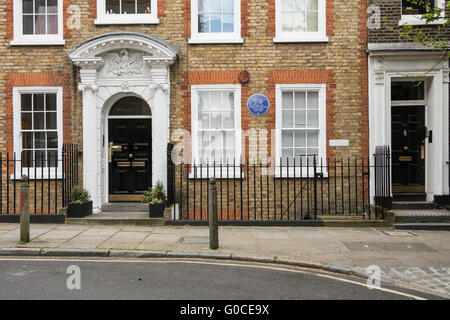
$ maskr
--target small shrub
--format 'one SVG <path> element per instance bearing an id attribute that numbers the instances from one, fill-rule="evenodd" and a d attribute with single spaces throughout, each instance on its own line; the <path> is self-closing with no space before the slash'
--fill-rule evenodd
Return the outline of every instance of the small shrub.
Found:
<path id="1" fill-rule="evenodd" d="M 71 196 L 71 203 L 74 204 L 84 204 L 89 202 L 90 200 L 90 196 L 88 191 L 81 186 L 79 185 L 72 187 Z"/>
<path id="2" fill-rule="evenodd" d="M 165 190 L 163 185 L 159 180 L 154 187 L 149 189 L 143 193 L 142 203 L 157 204 L 161 204 L 165 202 L 166 200 L 166 195 Z"/>

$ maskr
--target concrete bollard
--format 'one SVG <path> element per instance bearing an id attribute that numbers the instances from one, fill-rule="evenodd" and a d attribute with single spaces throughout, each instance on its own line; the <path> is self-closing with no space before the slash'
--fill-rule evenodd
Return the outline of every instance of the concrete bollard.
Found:
<path id="1" fill-rule="evenodd" d="M 29 204 L 29 188 L 28 177 L 24 174 L 21 179 L 21 183 L 20 206 L 20 243 L 30 243 L 30 227 Z"/>
<path id="2" fill-rule="evenodd" d="M 219 248 L 218 224 L 218 203 L 217 196 L 216 179 L 212 178 L 210 181 L 209 190 L 209 204 L 208 208 L 209 216 L 209 220 L 210 242 L 210 249 L 215 250 Z"/>

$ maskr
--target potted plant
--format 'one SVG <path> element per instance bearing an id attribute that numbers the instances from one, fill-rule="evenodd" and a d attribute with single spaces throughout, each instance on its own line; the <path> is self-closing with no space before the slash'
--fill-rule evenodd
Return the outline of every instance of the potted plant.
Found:
<path id="1" fill-rule="evenodd" d="M 163 218 L 166 204 L 166 195 L 163 184 L 159 180 L 154 187 L 149 189 L 143 193 L 142 203 L 149 203 L 149 218 Z"/>
<path id="2" fill-rule="evenodd" d="M 67 213 L 68 218 L 81 218 L 86 216 L 92 214 L 92 202 L 90 198 L 89 192 L 79 185 L 72 187 L 71 196 L 71 200 L 68 206 Z"/>

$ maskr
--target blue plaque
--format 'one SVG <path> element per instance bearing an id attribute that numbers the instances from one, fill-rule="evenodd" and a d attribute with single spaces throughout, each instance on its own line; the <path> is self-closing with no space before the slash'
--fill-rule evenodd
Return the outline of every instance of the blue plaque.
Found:
<path id="1" fill-rule="evenodd" d="M 268 111 L 269 107 L 269 101 L 267 97 L 265 95 L 261 94 L 254 94 L 248 99 L 248 103 L 247 106 L 249 111 L 254 115 L 259 116 L 263 115 Z"/>

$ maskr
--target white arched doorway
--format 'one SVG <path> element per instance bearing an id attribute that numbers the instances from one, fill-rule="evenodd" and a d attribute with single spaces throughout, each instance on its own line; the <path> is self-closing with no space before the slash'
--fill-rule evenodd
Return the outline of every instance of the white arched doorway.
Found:
<path id="1" fill-rule="evenodd" d="M 83 185 L 90 192 L 94 205 L 94 212 L 101 212 L 101 205 L 110 201 L 109 170 L 109 155 L 108 124 L 109 112 L 116 102 L 126 97 L 136 97 L 143 100 L 151 109 L 152 124 L 151 133 L 151 181 L 161 181 L 167 187 L 167 169 L 166 150 L 169 139 L 170 74 L 169 70 L 170 66 L 176 59 L 179 49 L 160 40 L 142 33 L 132 32 L 116 32 L 95 37 L 77 46 L 70 52 L 69 56 L 76 65 L 80 67 L 80 79 L 79 88 L 83 93 Z"/>

